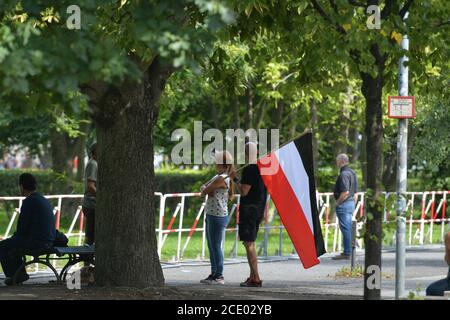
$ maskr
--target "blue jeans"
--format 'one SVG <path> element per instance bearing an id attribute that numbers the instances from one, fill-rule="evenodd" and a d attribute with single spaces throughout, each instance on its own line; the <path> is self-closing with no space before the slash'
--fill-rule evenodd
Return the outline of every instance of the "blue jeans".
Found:
<path id="1" fill-rule="evenodd" d="M 228 216 L 221 217 L 206 214 L 206 235 L 211 265 L 211 272 L 215 277 L 219 277 L 223 275 L 224 257 L 223 258 L 222 246 L 223 238 L 224 240 L 225 231 L 228 221 Z"/>
<path id="2" fill-rule="evenodd" d="M 445 291 L 450 291 L 450 269 L 449 267 L 449 272 L 447 278 L 436 281 L 429 285 L 426 290 L 426 295 L 429 296 L 443 296 Z"/>
<path id="3" fill-rule="evenodd" d="M 338 218 L 340 229 L 343 235 L 344 255 L 351 255 L 352 251 L 352 215 L 355 208 L 355 202 L 351 199 L 346 201 L 340 205 L 336 207 L 336 214 Z"/>

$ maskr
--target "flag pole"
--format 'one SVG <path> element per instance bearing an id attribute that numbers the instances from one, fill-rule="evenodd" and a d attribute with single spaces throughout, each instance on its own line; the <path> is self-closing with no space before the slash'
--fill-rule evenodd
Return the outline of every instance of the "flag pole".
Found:
<path id="1" fill-rule="evenodd" d="M 274 151 L 278 149 L 280 149 L 293 141 L 309 133 L 311 133 L 313 132 L 312 128 L 306 128 L 303 132 L 292 138 L 286 142 L 284 143 L 276 149 L 272 150 L 268 152 L 262 156 L 258 158 L 258 160 L 266 156 Z M 237 168 L 234 172 L 236 173 L 242 170 L 252 164 L 253 163 L 249 163 Z M 228 174 L 227 177 L 229 177 Z"/>

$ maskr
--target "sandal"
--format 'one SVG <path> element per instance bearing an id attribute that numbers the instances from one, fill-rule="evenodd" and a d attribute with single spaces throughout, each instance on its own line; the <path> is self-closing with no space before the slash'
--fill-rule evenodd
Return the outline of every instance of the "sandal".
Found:
<path id="1" fill-rule="evenodd" d="M 262 280 L 258 281 L 254 281 L 249 278 L 246 281 L 240 284 L 241 287 L 262 287 Z"/>

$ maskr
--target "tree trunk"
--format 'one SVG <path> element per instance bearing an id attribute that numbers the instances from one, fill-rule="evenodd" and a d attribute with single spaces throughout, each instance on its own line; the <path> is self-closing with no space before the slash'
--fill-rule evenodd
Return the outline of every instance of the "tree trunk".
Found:
<path id="1" fill-rule="evenodd" d="M 383 206 L 381 199 L 380 183 L 381 179 L 382 147 L 383 132 L 382 121 L 382 96 L 383 80 L 382 75 L 384 66 L 384 62 L 378 64 L 378 75 L 376 78 L 364 73 L 361 76 L 363 81 L 362 86 L 362 92 L 366 101 L 366 119 L 365 130 L 367 138 L 366 148 L 367 160 L 367 168 L 366 183 L 368 194 L 366 201 L 366 215 L 365 252 L 364 299 L 380 299 L 380 287 L 368 288 L 369 282 L 373 283 L 373 273 L 368 271 L 369 266 L 378 266 L 381 273 L 377 274 L 381 277 L 382 220 Z"/>
<path id="2" fill-rule="evenodd" d="M 311 128 L 313 131 L 312 140 L 313 158 L 313 162 L 316 168 L 320 167 L 319 166 L 317 162 L 318 158 L 318 115 L 317 111 L 316 102 L 313 98 L 310 101 L 310 118 L 311 116 L 310 124 Z M 315 176 L 316 184 L 317 186 L 318 184 L 318 175 Z"/>
<path id="3" fill-rule="evenodd" d="M 86 138 L 83 139 L 84 143 L 80 145 L 76 154 L 78 159 L 77 171 L 76 175 L 75 180 L 79 182 L 83 181 L 84 176 L 85 164 L 86 166 L 85 159 L 86 152 L 85 149 L 85 144 Z"/>
<path id="4" fill-rule="evenodd" d="M 360 163 L 361 167 L 362 179 L 362 184 L 360 188 L 358 189 L 362 190 L 366 190 L 367 188 L 366 184 L 367 178 L 367 138 L 365 132 L 362 135 L 361 146 Z"/>
<path id="5" fill-rule="evenodd" d="M 157 251 L 157 243 L 155 231 L 155 216 L 153 196 L 154 190 L 153 145 L 153 132 L 159 109 L 159 102 L 165 83 L 171 72 L 171 68 L 164 67 L 157 56 L 142 77 L 141 84 L 124 84 L 120 88 L 108 87 L 98 103 L 99 112 L 93 116 L 97 126 L 98 146 L 98 184 L 96 226 L 96 263 L 95 274 L 96 284 L 103 286 L 118 286 L 143 287 L 163 285 L 164 279 Z"/>
<path id="6" fill-rule="evenodd" d="M 285 104 L 283 100 L 282 100 L 280 101 L 279 101 L 276 109 L 275 120 L 275 128 L 279 129 L 280 131 L 280 137 L 281 135 L 281 131 L 283 122 L 283 118 L 284 112 Z"/>
<path id="7" fill-rule="evenodd" d="M 86 135 L 81 135 L 75 138 L 70 138 L 68 134 L 64 132 L 59 132 L 52 128 L 50 131 L 51 152 L 52 158 L 52 169 L 56 172 L 65 174 L 69 177 L 73 177 L 73 160 L 75 156 L 78 156 L 77 176 L 76 177 L 77 181 L 81 181 L 83 176 L 84 166 L 84 148 L 86 139 Z M 88 126 L 87 124 L 82 124 L 80 130 L 83 133 L 87 134 Z M 81 167 L 81 176 L 79 176 L 80 172 Z M 82 159 L 79 155 L 83 155 Z"/>
<path id="8" fill-rule="evenodd" d="M 89 124 L 81 124 L 80 129 L 83 133 L 83 135 L 80 135 L 77 139 L 74 154 L 78 159 L 77 172 L 75 177 L 76 181 L 83 181 L 84 175 L 85 164 L 86 146 L 87 137 L 89 130 Z"/>
<path id="9" fill-rule="evenodd" d="M 262 122 L 263 124 L 263 119 L 266 112 L 265 111 L 267 104 L 262 97 L 255 109 L 256 109 L 256 115 L 255 128 L 256 130 L 260 129 Z"/>
<path id="10" fill-rule="evenodd" d="M 294 107 L 296 108 L 291 108 L 291 120 L 290 118 L 291 123 L 289 135 L 290 137 L 291 138 L 295 136 L 297 131 L 298 111 L 299 107 Z"/>
<path id="11" fill-rule="evenodd" d="M 396 188 L 397 163 L 396 140 L 390 147 L 387 153 L 384 157 L 383 162 L 383 172 L 382 181 L 385 191 L 390 192 L 395 192 Z"/>
<path id="12" fill-rule="evenodd" d="M 62 173 L 67 173 L 70 177 L 72 173 L 71 168 L 72 155 L 72 151 L 69 144 L 67 140 L 67 133 L 59 132 L 55 129 L 53 127 L 50 131 L 51 154 L 52 156 L 52 168 L 55 172 Z"/>
<path id="13" fill-rule="evenodd" d="M 413 122 L 409 120 L 408 125 L 408 140 L 407 153 L 408 155 L 411 153 L 413 145 L 418 132 L 417 126 L 413 126 Z"/>
<path id="14" fill-rule="evenodd" d="M 236 94 L 234 104 L 234 129 L 239 129 L 240 127 L 240 103 L 239 98 Z"/>
<path id="15" fill-rule="evenodd" d="M 211 99 L 209 102 L 211 109 L 211 113 L 215 129 L 216 128 L 220 128 L 219 114 L 218 109 L 215 103 L 211 102 L 213 101 Z"/>
<path id="16" fill-rule="evenodd" d="M 253 128 L 254 114 L 254 94 L 252 89 L 250 88 L 249 87 L 246 91 L 247 99 L 247 108 L 245 118 L 245 129 L 248 129 Z"/>
<path id="17" fill-rule="evenodd" d="M 382 180 L 385 191 L 390 192 L 396 192 L 397 164 L 397 139 L 392 137 L 391 137 L 391 141 L 387 155 L 384 156 L 383 165 L 383 176 Z M 411 124 L 411 120 L 408 124 L 408 137 L 407 154 L 410 154 L 414 141 L 417 131 Z"/>
<path id="18" fill-rule="evenodd" d="M 351 122 L 350 115 L 350 111 L 349 109 L 354 100 L 353 95 L 353 89 L 351 85 L 348 85 L 346 95 L 346 100 L 343 104 L 341 110 L 339 110 L 338 137 L 336 141 L 335 150 L 335 156 L 342 153 L 348 154 L 349 148 L 348 149 L 349 139 L 349 131 Z"/>

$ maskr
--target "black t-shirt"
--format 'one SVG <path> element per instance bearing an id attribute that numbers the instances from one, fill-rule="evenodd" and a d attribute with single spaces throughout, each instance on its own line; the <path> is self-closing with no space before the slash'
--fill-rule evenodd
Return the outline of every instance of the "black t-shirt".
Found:
<path id="1" fill-rule="evenodd" d="M 347 166 L 345 166 L 341 168 L 339 177 L 337 178 L 336 183 L 334 189 L 334 195 L 335 199 L 338 199 L 341 193 L 344 192 L 348 191 L 349 193 L 347 200 L 353 198 L 353 195 L 358 192 L 357 180 L 355 172 L 350 168 Z"/>
<path id="2" fill-rule="evenodd" d="M 267 198 L 267 194 L 265 186 L 263 182 L 258 168 L 256 164 L 251 164 L 243 169 L 242 177 L 240 183 L 250 185 L 251 187 L 247 195 L 245 196 L 241 196 L 240 203 L 242 205 L 255 205 L 260 206 L 264 206 Z"/>

